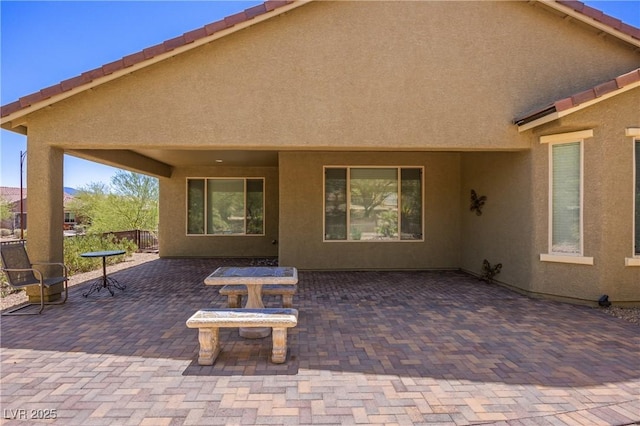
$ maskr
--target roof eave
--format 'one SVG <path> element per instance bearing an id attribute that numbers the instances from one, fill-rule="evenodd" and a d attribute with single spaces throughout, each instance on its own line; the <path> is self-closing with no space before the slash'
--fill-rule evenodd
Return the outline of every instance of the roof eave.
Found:
<path id="1" fill-rule="evenodd" d="M 5 116 L 0 119 L 0 126 L 4 129 L 25 135 L 27 131 L 27 115 L 70 97 L 117 79 L 121 77 L 183 53 L 214 41 L 274 17 L 285 13 L 310 2 L 314 0 L 296 0 L 261 14 L 256 15 L 245 21 L 236 23 L 231 27 L 219 30 L 210 35 L 194 40 L 168 51 L 129 65 L 110 73 L 108 71 L 109 64 L 103 65 L 102 70 L 106 74 L 85 83 L 55 94 L 42 100 L 21 108 Z M 120 61 L 138 54 L 143 52 L 138 53 L 121 59 Z"/>
<path id="2" fill-rule="evenodd" d="M 621 88 L 615 91 L 610 92 L 598 97 L 567 109 L 559 110 L 554 106 L 553 108 L 549 108 L 547 114 L 539 114 L 531 120 L 524 119 L 513 124 L 518 124 L 518 131 L 523 132 L 566 116 L 578 111 L 589 107 L 600 102 L 636 88 L 640 87 L 640 81 L 636 81 Z M 560 101 L 553 104 L 556 105 L 563 101 Z"/>
<path id="3" fill-rule="evenodd" d="M 609 23 L 601 22 L 596 18 L 588 15 L 562 3 L 565 3 L 560 0 L 536 0 L 541 3 L 577 20 L 596 28 L 604 33 L 608 34 L 634 46 L 640 50 L 640 39 L 632 36 L 613 27 Z M 603 18 L 605 17 L 611 19 L 611 18 L 603 14 Z M 627 27 L 632 28 L 628 24 Z"/>

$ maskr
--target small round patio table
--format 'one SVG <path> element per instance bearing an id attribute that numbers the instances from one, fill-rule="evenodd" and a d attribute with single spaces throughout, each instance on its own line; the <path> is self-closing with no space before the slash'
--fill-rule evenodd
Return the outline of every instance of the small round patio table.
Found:
<path id="1" fill-rule="evenodd" d="M 114 297 L 114 292 L 112 288 L 114 288 L 125 291 L 126 285 L 119 283 L 116 279 L 107 276 L 106 267 L 106 258 L 111 256 L 122 255 L 127 252 L 124 250 L 114 250 L 110 251 L 102 251 L 81 253 L 80 257 L 93 258 L 101 257 L 102 259 L 103 275 L 93 283 L 87 292 L 82 295 L 87 298 L 91 294 L 102 289 L 107 289 Z"/>

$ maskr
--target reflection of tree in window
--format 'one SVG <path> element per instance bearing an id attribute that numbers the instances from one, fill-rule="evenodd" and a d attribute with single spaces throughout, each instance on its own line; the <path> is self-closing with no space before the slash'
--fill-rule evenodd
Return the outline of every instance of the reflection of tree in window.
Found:
<path id="1" fill-rule="evenodd" d="M 346 190 L 346 169 L 342 168 L 337 168 L 333 169 L 326 169 L 325 174 L 325 238 L 328 240 L 343 240 L 347 239 L 347 232 L 346 228 L 347 218 L 347 211 L 346 207 L 347 203 Z"/>
<path id="2" fill-rule="evenodd" d="M 400 168 L 396 167 L 378 168 L 350 167 L 348 168 L 325 168 L 325 240 L 422 240 L 422 168 Z"/>
<path id="3" fill-rule="evenodd" d="M 204 179 L 190 179 L 188 182 L 188 209 L 187 232 L 189 234 L 204 234 Z"/>
<path id="4" fill-rule="evenodd" d="M 422 239 L 422 192 L 421 169 L 401 169 L 401 240 Z"/>
<path id="5" fill-rule="evenodd" d="M 350 193 L 351 197 L 350 210 L 350 232 L 353 239 L 359 238 L 364 240 L 373 239 L 385 239 L 397 237 L 398 169 L 370 168 L 352 168 L 350 176 Z"/>
<path id="6" fill-rule="evenodd" d="M 246 212 L 246 234 L 263 234 L 263 217 L 264 213 L 263 202 L 263 181 L 260 179 L 247 179 Z"/>
<path id="7" fill-rule="evenodd" d="M 210 179 L 208 182 L 208 234 L 240 234 L 244 233 L 244 179 Z"/>

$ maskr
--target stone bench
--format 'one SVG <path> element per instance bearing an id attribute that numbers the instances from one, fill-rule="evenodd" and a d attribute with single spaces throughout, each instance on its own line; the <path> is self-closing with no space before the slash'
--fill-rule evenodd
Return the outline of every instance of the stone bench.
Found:
<path id="1" fill-rule="evenodd" d="M 273 343 L 271 359 L 273 363 L 285 363 L 287 351 L 287 328 L 297 326 L 298 311 L 296 309 L 274 308 L 250 309 L 222 309 L 206 308 L 198 311 L 186 321 L 187 328 L 199 328 L 199 353 L 198 364 L 203 365 L 212 365 L 220 352 L 219 328 L 249 328 L 253 327 L 266 328 L 272 328 L 272 339 Z"/>
<path id="2" fill-rule="evenodd" d="M 282 304 L 283 308 L 291 308 L 293 303 L 293 297 L 297 289 L 297 285 L 266 284 L 262 286 L 262 295 L 271 295 L 282 296 Z M 227 296 L 228 298 L 228 308 L 238 308 L 242 306 L 242 297 L 247 295 L 247 287 L 244 285 L 226 285 L 219 290 L 220 295 Z"/>

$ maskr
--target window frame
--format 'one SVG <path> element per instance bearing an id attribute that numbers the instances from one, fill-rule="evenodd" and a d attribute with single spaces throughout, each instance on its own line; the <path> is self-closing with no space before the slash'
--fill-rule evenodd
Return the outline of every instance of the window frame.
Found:
<path id="1" fill-rule="evenodd" d="M 640 165 L 636 160 L 636 150 L 640 150 L 640 128 L 627 128 L 624 135 L 631 138 L 632 177 L 632 187 L 631 196 L 632 203 L 631 242 L 631 256 L 625 258 L 625 266 L 640 267 L 640 253 L 636 253 L 636 217 L 637 211 L 640 207 L 639 205 L 636 205 L 637 177 L 640 172 Z"/>
<path id="2" fill-rule="evenodd" d="M 215 177 L 187 177 L 185 180 L 185 235 L 189 237 L 264 237 L 266 234 L 266 178 L 263 176 L 217 176 Z M 207 183 L 211 180 L 243 180 L 243 185 L 244 207 L 245 208 L 244 217 L 244 233 L 216 234 L 208 233 L 208 214 L 207 209 L 209 192 Z M 262 180 L 262 233 L 251 234 L 247 233 L 246 202 L 247 204 L 247 180 Z M 200 180 L 204 181 L 203 208 L 204 233 L 189 233 L 189 182 L 194 180 Z"/>
<path id="3" fill-rule="evenodd" d="M 425 241 L 425 179 L 424 166 L 414 165 L 325 165 L 323 168 L 322 205 L 322 243 L 420 243 Z M 351 213 L 351 193 L 350 189 L 351 173 L 351 169 L 393 169 L 397 170 L 398 184 L 398 189 L 397 196 L 399 203 L 402 198 L 402 191 L 401 193 L 402 181 L 401 177 L 403 169 L 419 169 L 420 173 L 420 179 L 421 213 L 420 217 L 421 223 L 421 238 L 417 239 L 401 239 L 401 226 L 402 228 L 401 214 L 398 214 L 398 239 L 370 240 L 358 240 L 350 238 Z M 346 219 L 347 239 L 327 239 L 326 220 L 326 171 L 329 169 L 346 169 Z M 400 213 L 400 204 L 398 207 L 398 213 Z"/>
<path id="4" fill-rule="evenodd" d="M 540 254 L 540 260 L 544 262 L 552 262 L 578 264 L 589 265 L 593 265 L 594 261 L 593 257 L 584 256 L 584 150 L 584 143 L 585 139 L 593 137 L 593 129 L 581 131 L 550 135 L 540 137 L 540 143 L 548 145 L 548 217 L 547 215 L 548 229 L 547 253 Z M 579 186 L 580 196 L 579 232 L 580 238 L 578 254 L 559 253 L 552 251 L 553 243 L 553 196 L 554 192 L 553 183 L 553 147 L 557 145 L 570 144 L 572 143 L 579 143 L 580 149 L 580 182 Z"/>

